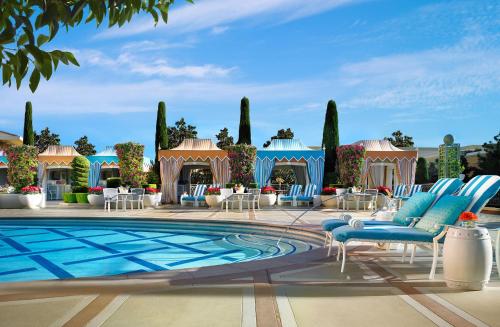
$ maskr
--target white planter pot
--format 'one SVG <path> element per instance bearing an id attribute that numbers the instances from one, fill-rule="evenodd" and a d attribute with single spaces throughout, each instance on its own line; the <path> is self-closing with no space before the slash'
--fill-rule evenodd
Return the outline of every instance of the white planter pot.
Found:
<path id="1" fill-rule="evenodd" d="M 262 207 L 274 206 L 276 202 L 277 198 L 276 194 L 261 194 L 260 197 L 259 201 L 259 205 Z"/>
<path id="2" fill-rule="evenodd" d="M 337 208 L 337 198 L 332 195 L 320 195 L 321 201 L 323 206 L 327 208 Z"/>
<path id="3" fill-rule="evenodd" d="M 205 197 L 205 201 L 209 207 L 214 208 L 220 206 L 223 200 L 224 199 L 222 195 L 206 195 Z"/>
<path id="4" fill-rule="evenodd" d="M 144 206 L 147 207 L 154 207 L 158 205 L 159 201 L 161 201 L 161 194 L 159 198 L 158 195 L 159 194 L 145 194 L 144 197 Z"/>
<path id="5" fill-rule="evenodd" d="M 19 196 L 19 200 L 22 205 L 27 208 L 32 209 L 39 209 L 41 204 L 42 204 L 43 196 L 42 194 L 28 194 L 24 195 L 22 194 L 20 195 Z"/>
<path id="6" fill-rule="evenodd" d="M 19 209 L 24 207 L 24 205 L 20 202 L 19 198 L 20 194 L 10 193 L 6 193 L 4 194 L 0 194 L 0 209 Z"/>
<path id="7" fill-rule="evenodd" d="M 103 194 L 99 195 L 95 194 L 88 194 L 87 197 L 88 200 L 90 205 L 98 207 L 99 206 L 104 206 L 104 196 Z"/>
<path id="8" fill-rule="evenodd" d="M 492 269 L 493 256 L 490 236 L 486 228 L 473 228 L 451 227 L 446 236 L 443 252 L 443 260 L 444 278 L 448 287 L 457 289 L 476 290 L 481 290 L 489 281 Z"/>

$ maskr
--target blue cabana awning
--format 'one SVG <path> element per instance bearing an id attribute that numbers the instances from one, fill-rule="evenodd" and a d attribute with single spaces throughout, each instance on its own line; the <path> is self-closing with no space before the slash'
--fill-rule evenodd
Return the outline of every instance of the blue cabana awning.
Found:
<path id="1" fill-rule="evenodd" d="M 319 193 L 321 189 L 323 180 L 324 160 L 325 156 L 323 150 L 314 150 L 303 145 L 299 139 L 276 139 L 271 141 L 271 144 L 266 149 L 257 150 L 257 154 L 254 177 L 256 181 L 261 187 L 265 185 L 269 182 L 276 161 L 306 161 L 307 165 L 307 169 L 311 183 L 316 185 L 316 192 Z"/>

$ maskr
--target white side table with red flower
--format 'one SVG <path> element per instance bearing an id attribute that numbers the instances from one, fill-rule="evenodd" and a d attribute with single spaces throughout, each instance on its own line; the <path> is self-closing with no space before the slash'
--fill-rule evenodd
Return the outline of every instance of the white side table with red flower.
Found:
<path id="1" fill-rule="evenodd" d="M 275 205 L 277 198 L 276 191 L 277 193 L 276 189 L 271 186 L 266 186 L 261 188 L 261 192 L 259 200 L 259 206 L 263 207 L 267 207 Z"/>
<path id="2" fill-rule="evenodd" d="M 444 244 L 443 253 L 443 262 L 444 278 L 448 287 L 452 288 L 472 290 L 481 290 L 489 281 L 492 269 L 493 256 L 492 252 L 491 239 L 487 229 L 482 227 L 476 227 L 475 223 L 477 216 L 470 212 L 465 212 L 460 215 L 461 226 L 453 226 L 449 227 Z"/>

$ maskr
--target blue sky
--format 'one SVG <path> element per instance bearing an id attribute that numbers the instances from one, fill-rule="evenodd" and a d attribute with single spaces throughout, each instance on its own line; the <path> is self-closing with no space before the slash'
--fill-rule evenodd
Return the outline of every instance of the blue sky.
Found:
<path id="1" fill-rule="evenodd" d="M 341 143 L 346 144 L 362 139 L 379 139 L 398 129 L 414 137 L 417 146 L 438 146 L 445 134 L 452 133 L 461 144 L 480 144 L 493 138 L 500 129 L 500 7 L 499 1 L 454 1 L 324 0 L 199 0 L 193 5 L 178 0 L 171 10 L 169 24 L 155 27 L 149 17 L 139 15 L 128 25 L 119 29 L 96 28 L 94 24 L 80 26 L 68 32 L 61 32 L 50 47 L 68 49 L 75 53 L 82 67 L 60 66 L 50 81 L 42 81 L 33 95 L 24 84 L 20 91 L 4 86 L 0 88 L 0 129 L 21 134 L 25 101 L 32 101 L 34 109 L 34 124 L 36 131 L 46 127 L 61 135 L 62 143 L 69 144 L 84 134 L 100 149 L 107 145 L 130 140 L 145 144 L 148 155 L 153 153 L 155 117 L 158 100 L 167 102 L 167 118 L 169 126 L 182 117 L 198 127 L 199 137 L 211 138 L 225 126 L 237 140 L 240 98 L 244 96 L 250 97 L 253 141 L 259 147 L 279 129 L 291 127 L 297 138 L 309 145 L 320 145 L 326 104 L 329 99 L 336 100 L 339 111 Z"/>

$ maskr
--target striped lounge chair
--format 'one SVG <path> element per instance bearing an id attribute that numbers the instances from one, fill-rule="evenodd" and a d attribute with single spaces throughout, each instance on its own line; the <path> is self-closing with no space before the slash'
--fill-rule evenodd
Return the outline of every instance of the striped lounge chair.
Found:
<path id="1" fill-rule="evenodd" d="M 291 187 L 288 194 L 286 195 L 279 195 L 277 201 L 278 205 L 283 205 L 284 203 L 288 203 L 293 204 L 296 200 L 296 199 L 300 194 L 302 189 L 302 185 L 295 184 L 291 186 Z"/>
<path id="2" fill-rule="evenodd" d="M 195 189 L 192 195 L 185 195 L 181 196 L 181 206 L 184 206 L 189 203 L 192 203 L 194 207 L 198 207 L 201 202 L 205 202 L 205 198 L 204 194 L 207 188 L 208 187 L 204 184 L 200 184 L 196 185 Z"/>
<path id="3" fill-rule="evenodd" d="M 339 245 L 338 260 L 342 251 L 342 260 L 341 273 L 344 269 L 347 252 L 346 246 L 351 241 L 373 242 L 396 242 L 414 245 L 412 256 L 413 260 L 416 245 L 432 245 L 433 253 L 433 260 L 429 280 L 434 278 L 439 252 L 439 244 L 443 243 L 448 226 L 456 223 L 461 212 L 471 211 L 477 214 L 500 189 L 500 177 L 493 175 L 482 175 L 474 178 L 465 185 L 457 195 L 444 195 L 424 213 L 423 217 L 416 219 L 408 227 L 391 225 L 368 226 L 360 229 L 356 229 L 350 226 L 343 226 L 332 230 L 331 242 L 330 247 L 335 240 Z"/>
<path id="4" fill-rule="evenodd" d="M 314 205 L 314 201 L 316 197 L 315 195 L 317 186 L 313 184 L 308 184 L 305 189 L 302 195 L 297 196 L 296 200 L 298 204 L 302 203 L 306 203 L 307 205 L 312 204 Z"/>
<path id="5" fill-rule="evenodd" d="M 430 193 L 436 196 L 432 197 L 433 201 L 430 205 L 436 203 L 442 196 L 456 193 L 464 183 L 459 178 L 444 178 L 437 181 L 434 185 L 429 191 L 423 193 Z M 348 224 L 345 220 L 338 218 L 333 218 L 322 221 L 322 227 L 325 232 L 329 232 L 334 229 Z M 379 221 L 373 220 L 373 216 L 372 218 L 367 218 L 363 221 L 365 225 L 372 225 L 389 224 L 392 222 L 383 221 Z M 402 223 L 408 225 L 411 221 L 409 222 Z M 413 214 L 409 216 L 415 217 L 415 215 Z M 405 204 L 400 209 L 404 208 Z M 439 187 L 433 187 L 437 185 Z M 424 212 L 420 213 L 423 214 Z"/>

